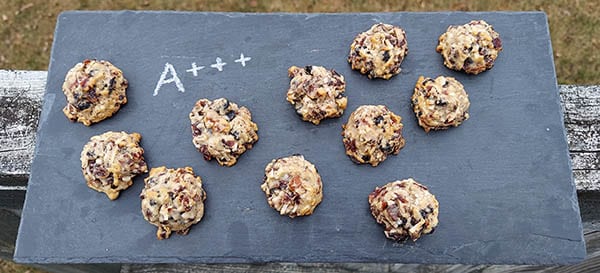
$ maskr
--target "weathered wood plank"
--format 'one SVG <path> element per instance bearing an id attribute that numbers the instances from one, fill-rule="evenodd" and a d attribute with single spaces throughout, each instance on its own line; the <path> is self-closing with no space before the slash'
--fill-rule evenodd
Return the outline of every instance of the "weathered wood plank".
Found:
<path id="1" fill-rule="evenodd" d="M 560 91 L 561 103 L 564 105 L 565 123 L 575 123 L 586 122 L 590 124 L 598 124 L 598 116 L 600 112 L 600 86 L 596 85 L 583 86 L 581 85 L 560 85 Z"/>
<path id="2" fill-rule="evenodd" d="M 8 180 L 9 185 L 25 185 L 25 178 L 29 173 L 35 142 L 35 136 L 46 80 L 47 72 L 43 71 L 14 71 L 0 70 L 0 180 Z M 21 179 L 14 179 L 15 176 Z"/>
<path id="3" fill-rule="evenodd" d="M 569 147 L 571 151 L 584 152 L 591 152 L 600 151 L 600 86 L 582 86 L 566 85 L 560 87 L 560 91 L 561 103 L 563 108 L 564 120 L 569 142 Z"/>
<path id="4" fill-rule="evenodd" d="M 25 186 L 17 186 L 10 190 L 0 189 L 0 209 L 18 209 L 18 210 L 22 209 L 24 203 L 25 193 Z M 0 216 L 0 222 L 2 219 Z"/>
<path id="5" fill-rule="evenodd" d="M 29 171 L 35 140 L 35 134 L 47 73 L 43 71 L 16 71 L 0 70 L 0 186 L 25 186 Z M 587 191 L 600 191 L 600 161 L 598 153 L 600 152 L 600 86 L 570 86 L 560 86 L 560 95 L 565 118 L 565 122 L 573 164 L 575 181 L 578 190 Z M 0 191 L 7 190 L 0 187 Z"/>
<path id="6" fill-rule="evenodd" d="M 577 191 L 600 191 L 600 170 L 573 170 L 574 178 L 577 184 Z"/>
<path id="7" fill-rule="evenodd" d="M 592 152 L 571 152 L 571 158 L 574 170 L 600 170 L 600 151 L 594 151 Z"/>
<path id="8" fill-rule="evenodd" d="M 435 272 L 439 273 L 452 272 L 484 272 L 488 273 L 513 272 L 536 272 L 540 273 L 579 272 L 600 272 L 600 231 L 590 230 L 586 230 L 585 236 L 588 254 L 585 262 L 574 265 L 566 266 L 532 266 L 488 265 L 427 265 L 405 264 L 358 264 L 354 263 L 346 264 L 297 264 L 293 263 L 253 265 L 245 264 L 212 265 L 196 264 L 192 265 L 182 264 L 165 265 L 167 264 L 147 265 L 127 264 L 122 266 L 121 273 L 147 273 L 194 272 L 201 273 L 205 272 L 218 273 L 230 273 L 245 272 L 249 273 L 270 272 L 302 273 L 309 272 L 348 273 L 352 272 L 356 273 L 367 272 Z"/>
<path id="9" fill-rule="evenodd" d="M 17 230 L 19 223 L 20 219 L 19 215 L 15 212 L 10 210 L 4 209 L 0 209 L 0 230 L 3 232 L 0 232 L 0 258 L 5 259 L 12 259 L 13 254 L 15 246 L 15 242 L 17 235 Z"/>

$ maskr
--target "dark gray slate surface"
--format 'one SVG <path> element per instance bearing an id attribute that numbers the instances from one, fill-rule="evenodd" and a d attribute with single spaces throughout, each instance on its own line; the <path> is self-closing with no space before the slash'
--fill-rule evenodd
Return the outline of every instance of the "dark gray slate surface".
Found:
<path id="1" fill-rule="evenodd" d="M 59 16 L 35 155 L 14 260 L 27 263 L 204 262 L 208 263 L 289 261 L 304 262 L 498 263 L 571 263 L 583 260 L 585 253 L 580 217 L 567 151 L 546 19 L 544 13 L 397 13 L 375 14 L 242 14 L 150 12 L 67 12 Z M 201 175 L 208 195 L 205 218 L 186 236 L 174 235 L 166 241 L 155 240 L 155 227 L 144 221 L 139 208 L 143 176 L 115 202 L 86 187 L 80 169 L 79 152 L 90 137 L 109 130 L 140 131 L 149 166 L 192 167 Z M 215 98 L 223 96 L 249 108 L 259 127 L 260 139 L 255 148 L 243 155 L 237 165 L 229 168 L 204 161 L 191 142 L 188 114 L 197 98 Z M 436 232 L 415 242 L 398 244 L 386 239 L 368 211 L 367 195 L 378 185 L 411 176 L 429 186 L 440 202 L 440 224 Z M 66 104 L 60 88 L 65 74 L 74 64 L 86 58 L 108 59 L 123 70 L 130 82 L 129 103 L 112 118 L 90 127 L 68 122 L 60 109 Z M 324 184 L 324 199 L 312 216 L 295 219 L 280 216 L 268 206 L 261 188 L 264 166 L 273 158 L 301 152 L 319 168 Z M 356 165 L 344 154 L 340 131 L 350 112 L 362 104 L 384 104 L 404 118 L 406 147 L 376 168 Z M 318 126 L 301 121 L 284 98 L 289 82 L 286 71 L 289 66 L 314 64 L 334 68 L 347 78 L 348 111 L 339 119 L 327 121 Z M 463 24 L 472 19 L 484 19 L 493 25 L 503 39 L 504 49 L 493 70 L 472 77 L 446 69 L 435 49 L 438 37 L 449 24 Z M 429 76 L 446 75 L 457 77 L 465 86 L 471 98 L 471 118 L 458 128 L 426 134 L 418 127 L 409 103 L 415 81 L 422 74 Z M 389 81 L 369 79 L 351 70 L 345 60 L 352 37 L 380 21 L 402 26 L 406 30 L 410 52 L 402 66 L 403 72 Z M 152 95 L 166 62 L 174 66 L 186 91 L 180 93 L 173 82 L 162 87 L 157 96 Z M 205 67 L 196 77 L 186 71 L 192 62 Z M 221 72 L 211 66 L 219 56 L 226 64 Z M 234 60 L 242 53 L 251 58 L 244 67 Z"/>

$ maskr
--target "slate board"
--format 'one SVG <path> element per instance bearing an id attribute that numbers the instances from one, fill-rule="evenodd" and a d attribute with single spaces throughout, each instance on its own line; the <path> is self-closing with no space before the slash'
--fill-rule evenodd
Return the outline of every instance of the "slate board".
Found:
<path id="1" fill-rule="evenodd" d="M 19 263 L 161 263 L 184 262 L 218 263 L 257 262 L 347 262 L 565 264 L 583 260 L 585 251 L 576 193 L 572 178 L 545 13 L 533 12 L 495 13 L 252 14 L 232 13 L 124 12 L 66 12 L 59 16 L 38 134 L 36 150 L 14 258 Z M 140 131 L 148 166 L 191 167 L 202 176 L 208 196 L 204 219 L 185 236 L 175 235 L 160 242 L 155 237 L 156 229 L 141 216 L 139 195 L 145 176 L 135 178 L 135 184 L 114 201 L 86 187 L 80 169 L 79 152 L 90 137 L 111 130 Z M 260 141 L 231 168 L 204 161 L 191 142 L 188 114 L 197 98 L 225 97 L 249 108 L 259 128 Z M 415 242 L 397 243 L 387 240 L 368 210 L 367 195 L 378 185 L 412 176 L 428 186 L 440 201 L 440 223 L 436 232 Z M 108 59 L 123 70 L 130 83 L 128 103 L 112 118 L 90 127 L 69 122 L 61 111 L 66 101 L 60 90 L 65 74 L 73 65 L 86 58 Z M 300 152 L 317 166 L 324 182 L 324 199 L 312 216 L 293 219 L 281 216 L 268 206 L 260 186 L 266 165 L 271 159 Z M 363 104 L 385 104 L 403 118 L 406 147 L 377 167 L 354 164 L 344 153 L 340 131 L 350 112 Z M 287 68 L 292 65 L 322 65 L 339 71 L 347 80 L 348 109 L 342 118 L 323 122 L 319 127 L 300 120 L 284 97 L 289 84 Z M 501 35 L 505 47 L 492 70 L 473 77 L 446 69 L 435 49 L 438 37 L 451 24 L 462 24 L 474 19 L 486 19 Z M 426 134 L 417 124 L 410 106 L 410 97 L 418 76 L 453 75 L 465 85 L 471 99 L 471 118 L 458 128 Z M 402 26 L 406 30 L 410 53 L 402 65 L 403 72 L 390 80 L 370 80 L 351 69 L 345 60 L 353 37 L 379 21 Z M 173 65 L 186 92 L 179 92 L 174 82 L 165 85 L 152 96 L 166 63 Z M 226 64 L 221 72 L 209 66 L 219 57 Z M 187 71 L 193 62 L 204 67 L 196 76 Z M 251 58 L 244 67 L 236 61 L 241 53 Z"/>

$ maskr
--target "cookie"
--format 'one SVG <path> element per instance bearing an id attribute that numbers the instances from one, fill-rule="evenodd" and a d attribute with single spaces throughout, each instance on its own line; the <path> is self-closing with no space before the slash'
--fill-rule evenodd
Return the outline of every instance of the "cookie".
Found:
<path id="1" fill-rule="evenodd" d="M 419 125 L 426 131 L 447 129 L 452 126 L 456 127 L 469 118 L 468 112 L 470 104 L 468 96 L 462 84 L 453 77 L 448 77 L 440 76 L 435 79 L 427 78 L 420 76 L 416 83 L 412 99 L 413 109 L 418 120 Z"/>
<path id="2" fill-rule="evenodd" d="M 67 104 L 63 109 L 64 114 L 72 121 L 80 122 L 87 126 L 101 121 L 113 115 L 119 110 L 121 106 L 127 103 L 126 90 L 128 86 L 128 82 L 124 77 L 122 71 L 107 61 L 87 59 L 81 63 L 76 64 L 66 75 L 62 88 L 64 95 L 66 96 Z"/>
<path id="3" fill-rule="evenodd" d="M 404 180 L 391 182 L 381 187 L 377 187 L 368 197 L 371 213 L 378 223 L 384 226 L 384 233 L 387 238 L 398 241 L 403 241 L 409 238 L 415 241 L 423 235 L 433 233 L 438 224 L 439 204 L 434 195 L 430 193 L 426 187 L 420 184 L 411 178 Z"/>
<path id="4" fill-rule="evenodd" d="M 450 69 L 461 71 L 471 74 L 478 74 L 492 68 L 497 57 L 502 48 L 502 42 L 498 34 L 491 25 L 482 20 L 475 21 L 475 20 L 463 25 L 449 26 L 446 32 L 439 37 L 439 43 L 435 50 L 443 55 L 444 65 Z"/>
<path id="5" fill-rule="evenodd" d="M 238 107 L 238 105 L 224 98 L 220 98 L 215 100 L 202 99 L 198 100 L 189 115 L 193 138 L 193 143 L 198 150 L 202 153 L 205 160 L 210 160 L 214 157 L 221 166 L 232 166 L 237 162 L 237 158 L 247 150 L 251 149 L 258 140 L 257 132 L 258 128 L 256 124 L 252 121 L 251 112 L 245 107 Z"/>
<path id="6" fill-rule="evenodd" d="M 112 200 L 118 198 L 120 191 L 124 190 L 132 185 L 134 176 L 148 171 L 146 163 L 143 156 L 144 150 L 138 145 L 141 139 L 141 135 L 137 133 L 115 132 L 110 131 L 101 135 L 93 136 L 90 140 L 84 147 L 81 153 L 81 166 L 83 174 L 88 186 L 93 189 L 104 193 Z"/>
<path id="7" fill-rule="evenodd" d="M 145 186 L 140 195 L 142 212 L 145 220 L 158 227 L 156 235 L 159 240 L 168 238 L 173 230 L 180 234 L 185 235 L 189 232 L 190 227 L 200 221 L 204 214 L 204 201 L 206 198 L 206 194 L 202 187 L 202 182 L 200 177 L 195 175 L 191 167 L 172 169 L 168 169 L 164 167 L 152 168 L 148 177 L 144 180 Z"/>
<path id="8" fill-rule="evenodd" d="M 304 216 L 312 214 L 315 208 L 322 201 L 322 182 L 317 170 L 313 164 L 308 161 L 300 154 L 272 160 L 265 168 L 265 175 L 264 182 L 261 186 L 267 197 L 268 204 L 282 215 L 287 215 L 292 218 L 299 216 Z"/>
<path id="9" fill-rule="evenodd" d="M 387 158 L 388 155 L 396 155 L 405 144 L 405 141 L 402 135 L 402 118 L 392 112 L 385 105 L 364 105 L 357 108 L 350 116 L 347 123 L 342 126 L 343 130 L 342 133 L 344 146 L 347 154 L 354 162 L 362 164 L 367 163 L 376 166 Z"/>
<path id="10" fill-rule="evenodd" d="M 291 103 L 295 108 L 297 113 L 301 116 L 304 121 L 309 121 L 316 125 L 322 120 L 326 118 L 333 118 L 341 116 L 346 108 L 347 104 L 347 99 L 344 94 L 346 84 L 343 76 L 338 73 L 334 70 L 329 70 L 320 66 L 306 66 L 303 68 L 293 66 L 288 69 L 288 74 L 291 79 L 289 88 L 287 94 L 287 101 Z"/>
<path id="11" fill-rule="evenodd" d="M 372 26 L 368 31 L 358 34 L 353 41 L 350 47 L 350 51 L 348 57 L 348 61 L 351 65 L 352 69 L 360 71 L 360 73 L 365 74 L 371 79 L 376 78 L 390 79 L 394 75 L 399 74 L 401 70 L 400 65 L 408 53 L 407 41 L 405 32 L 402 28 L 387 24 L 379 23 Z"/>

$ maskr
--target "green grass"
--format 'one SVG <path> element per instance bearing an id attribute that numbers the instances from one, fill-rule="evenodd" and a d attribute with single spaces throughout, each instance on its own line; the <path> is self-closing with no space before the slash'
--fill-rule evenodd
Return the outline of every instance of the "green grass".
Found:
<path id="1" fill-rule="evenodd" d="M 260 1 L 256 0 L 242 1 L 224 0 L 184 1 L 170 1 L 164 0 L 146 1 L 134 0 L 112 1 L 72 0 L 57 1 L 38 1 L 0 1 L 0 69 L 16 69 L 43 70 L 47 69 L 54 28 L 57 14 L 65 10 L 76 10 L 80 9 L 101 10 L 129 9 L 136 10 L 165 10 L 209 11 L 276 12 L 329 12 L 426 11 L 449 10 L 473 11 L 508 10 L 519 11 L 534 10 L 545 11 L 548 15 L 558 79 L 560 84 L 600 84 L 600 54 L 594 53 L 600 49 L 600 9 L 595 1 L 583 1 L 569 0 L 547 1 L 538 0 L 526 1 L 460 1 L 456 0 L 444 1 L 440 0 L 424 1 L 344 1 L 340 0 L 306 1 Z"/>

